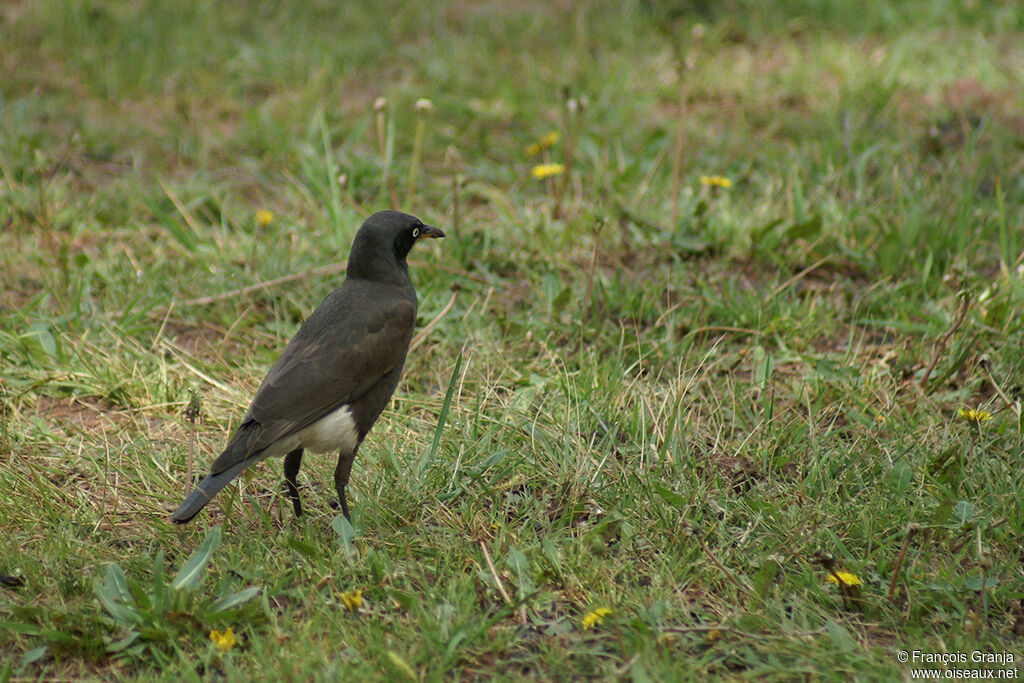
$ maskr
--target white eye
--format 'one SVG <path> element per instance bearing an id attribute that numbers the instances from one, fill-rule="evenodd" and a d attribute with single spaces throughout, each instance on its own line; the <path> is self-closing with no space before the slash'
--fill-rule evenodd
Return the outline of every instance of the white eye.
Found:
<path id="1" fill-rule="evenodd" d="M 413 229 L 412 234 L 413 238 L 418 238 L 420 234 L 420 229 L 417 227 Z"/>

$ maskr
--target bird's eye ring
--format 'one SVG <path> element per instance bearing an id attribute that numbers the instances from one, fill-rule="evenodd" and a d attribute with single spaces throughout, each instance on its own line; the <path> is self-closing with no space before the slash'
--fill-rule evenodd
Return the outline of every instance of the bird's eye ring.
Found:
<path id="1" fill-rule="evenodd" d="M 420 228 L 417 227 L 413 229 L 412 234 L 413 238 L 418 238 L 420 234 Z"/>

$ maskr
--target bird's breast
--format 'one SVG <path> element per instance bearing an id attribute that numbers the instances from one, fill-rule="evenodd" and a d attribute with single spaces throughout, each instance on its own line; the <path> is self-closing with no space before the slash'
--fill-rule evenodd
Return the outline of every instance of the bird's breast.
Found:
<path id="1" fill-rule="evenodd" d="M 355 450 L 358 445 L 358 431 L 351 409 L 346 405 L 335 410 L 296 434 L 301 442 L 302 447 L 314 452 L 321 453 L 336 451 L 344 451 L 350 453 Z"/>

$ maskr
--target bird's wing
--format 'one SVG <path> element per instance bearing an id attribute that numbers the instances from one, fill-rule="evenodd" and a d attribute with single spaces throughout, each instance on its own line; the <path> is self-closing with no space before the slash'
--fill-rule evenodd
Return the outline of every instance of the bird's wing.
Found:
<path id="1" fill-rule="evenodd" d="M 242 424 L 223 453 L 214 462 L 211 469 L 216 474 L 246 459 L 288 434 L 301 430 L 341 404 L 357 400 L 386 374 L 404 361 L 415 324 L 416 303 L 408 298 L 389 298 L 381 305 L 367 297 L 336 290 L 310 317 L 291 341 L 261 384 Z"/>

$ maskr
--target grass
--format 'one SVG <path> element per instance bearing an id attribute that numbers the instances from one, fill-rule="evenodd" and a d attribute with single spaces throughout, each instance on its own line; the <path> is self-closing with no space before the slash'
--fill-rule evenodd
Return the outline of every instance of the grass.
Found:
<path id="1" fill-rule="evenodd" d="M 0 529 L 0 678 L 477 678 L 907 678 L 898 651 L 1013 653 L 1019 665 L 1024 622 L 1022 434 L 1024 209 L 1022 24 L 1012 3 L 871 2 L 731 3 L 727 13 L 630 3 L 393 6 L 69 1 L 4 6 L 5 49 L 0 57 Z M 200 470 L 220 451 L 264 373 L 303 318 L 338 283 L 350 240 L 365 213 L 395 205 L 443 228 L 450 237 L 413 254 L 421 323 L 438 322 L 410 356 L 397 396 L 362 448 L 350 488 L 354 529 L 330 508 L 332 457 L 308 458 L 302 474 L 307 515 L 296 521 L 280 491 L 279 464 L 264 463 L 184 529 L 165 521 L 185 492 L 190 447 Z M 854 572 L 864 585 L 846 591 L 827 581 L 832 569 Z M 564 164 L 562 174 L 538 181 L 529 171 L 540 162 Z M 230 628 L 239 644 L 221 651 L 208 634 Z M 553 131 L 559 140 L 531 157 L 524 150 Z M 729 189 L 700 183 L 715 174 L 732 180 Z M 985 410 L 991 419 L 968 421 L 960 409 Z M 185 417 L 195 395 L 200 419 Z"/>

